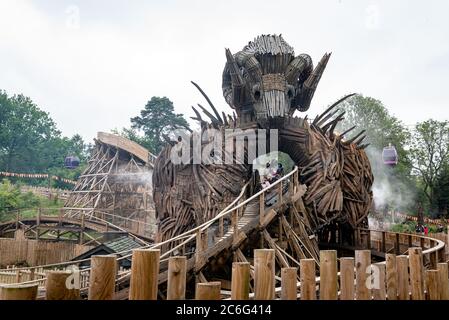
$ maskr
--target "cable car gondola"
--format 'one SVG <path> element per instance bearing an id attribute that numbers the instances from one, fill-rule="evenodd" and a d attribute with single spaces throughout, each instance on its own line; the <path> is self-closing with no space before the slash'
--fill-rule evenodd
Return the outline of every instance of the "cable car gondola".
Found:
<path id="1" fill-rule="evenodd" d="M 70 169 L 74 169 L 78 167 L 80 163 L 80 159 L 76 156 L 69 156 L 65 158 L 64 163 L 65 168 Z"/>
<path id="2" fill-rule="evenodd" d="M 398 155 L 395 147 L 390 144 L 389 145 L 389 146 L 383 148 L 382 157 L 382 158 L 384 165 L 390 166 L 394 166 L 397 165 L 398 161 Z"/>

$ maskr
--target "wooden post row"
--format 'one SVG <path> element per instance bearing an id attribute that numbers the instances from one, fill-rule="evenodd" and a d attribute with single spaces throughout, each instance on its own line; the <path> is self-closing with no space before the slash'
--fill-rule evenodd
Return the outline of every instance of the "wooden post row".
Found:
<path id="1" fill-rule="evenodd" d="M 354 300 L 354 279 L 355 275 L 354 270 L 354 258 L 350 257 L 341 257 L 340 260 L 340 289 L 341 291 L 340 300 Z"/>
<path id="2" fill-rule="evenodd" d="M 129 300 L 157 300 L 158 284 L 159 271 L 160 253 L 160 249 L 134 249 L 132 256 L 131 275 L 129 296 Z"/>
<path id="3" fill-rule="evenodd" d="M 409 257 L 410 283 L 411 289 L 411 296 L 412 300 L 424 300 L 424 291 L 423 268 L 423 261 L 422 248 L 413 247 L 408 249 Z"/>
<path id="4" fill-rule="evenodd" d="M 51 271 L 47 273 L 46 288 L 45 295 L 46 293 L 46 300 L 80 300 L 80 289 L 77 282 L 72 284 L 69 277 L 73 275 L 73 271 Z"/>
<path id="5" fill-rule="evenodd" d="M 410 298 L 410 293 L 409 273 L 408 266 L 409 262 L 408 261 L 408 257 L 404 255 L 401 255 L 396 257 L 397 270 L 398 280 L 398 299 L 401 300 L 409 300 Z"/>
<path id="6" fill-rule="evenodd" d="M 355 253 L 356 275 L 356 300 L 371 300 L 371 284 L 368 284 L 368 281 L 372 278 L 368 278 L 371 274 L 371 252 L 368 250 L 356 250 Z"/>
<path id="7" fill-rule="evenodd" d="M 338 295 L 337 288 L 337 252 L 334 250 L 324 250 L 320 252 L 320 300 L 336 300 Z"/>
<path id="8" fill-rule="evenodd" d="M 92 256 L 91 261 L 91 268 L 89 284 L 89 289 L 88 300 L 112 300 L 114 296 L 115 288 L 115 282 L 117 271 L 117 255 L 99 255 L 97 256 Z"/>
<path id="9" fill-rule="evenodd" d="M 301 287 L 300 285 L 301 300 L 316 300 L 316 280 L 315 263 L 315 259 L 300 259 L 300 277 Z"/>
<path id="10" fill-rule="evenodd" d="M 272 249 L 255 249 L 254 252 L 254 264 L 255 270 L 254 274 L 255 288 L 255 300 L 273 300 L 275 297 L 275 251 Z"/>
<path id="11" fill-rule="evenodd" d="M 181 256 L 177 257 L 169 257 L 168 270 L 167 295 L 167 300 L 185 300 L 186 282 L 186 277 L 187 261 L 185 256 Z"/>
<path id="12" fill-rule="evenodd" d="M 36 300 L 38 288 L 38 284 L 17 284 L 13 285 L 0 285 L 0 300 Z"/>
<path id="13" fill-rule="evenodd" d="M 397 300 L 398 290 L 398 278 L 397 259 L 395 254 L 386 254 L 386 280 L 387 290 L 386 292 L 388 300 Z M 408 278 L 408 271 L 407 273 L 407 280 Z"/>
<path id="14" fill-rule="evenodd" d="M 247 262 L 233 262 L 232 267 L 231 291 L 231 300 L 249 300 L 249 293 L 250 271 L 250 264 Z"/>
<path id="15" fill-rule="evenodd" d="M 289 267 L 291 268 L 282 268 L 281 271 L 281 299 L 284 300 L 297 300 L 297 275 L 298 269 L 294 267 Z"/>
<path id="16" fill-rule="evenodd" d="M 197 283 L 196 287 L 195 298 L 197 300 L 220 300 L 221 296 L 220 292 L 221 288 L 221 284 L 220 280 L 215 282 Z"/>

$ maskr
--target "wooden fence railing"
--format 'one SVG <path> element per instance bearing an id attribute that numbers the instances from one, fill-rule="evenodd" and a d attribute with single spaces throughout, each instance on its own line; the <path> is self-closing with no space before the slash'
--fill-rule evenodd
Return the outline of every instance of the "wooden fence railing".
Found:
<path id="1" fill-rule="evenodd" d="M 194 228 L 163 242 L 144 246 L 140 249 L 160 250 L 164 245 L 166 249 L 158 256 L 161 263 L 170 263 L 172 256 L 186 255 L 187 263 L 191 268 L 193 262 L 194 270 L 199 270 L 205 263 L 210 255 L 219 249 L 219 241 L 211 245 L 208 235 L 218 227 L 219 234 L 223 236 L 221 243 L 224 243 L 224 238 L 231 240 L 233 245 L 239 243 L 243 226 L 239 222 L 248 206 L 258 205 L 261 209 L 257 221 L 263 226 L 269 223 L 276 215 L 275 209 L 270 211 L 265 216 L 265 198 L 268 193 L 277 195 L 278 206 L 293 201 L 304 193 L 303 186 L 299 184 L 298 175 L 298 167 L 268 187 L 245 199 L 247 184 L 241 191 L 240 195 L 227 207 L 212 219 Z M 438 253 L 445 245 L 440 241 L 417 235 L 420 246 L 425 248 L 424 255 L 436 255 L 438 261 Z M 313 260 L 315 266 L 320 265 L 321 278 L 317 278 L 315 273 L 312 278 L 311 273 L 304 275 L 304 279 L 314 278 L 317 283 L 333 276 L 334 272 L 338 277 L 337 269 L 333 261 L 321 266 L 321 262 Z M 113 272 L 115 282 L 119 284 L 125 281 L 133 282 L 132 278 L 137 273 L 127 270 L 118 275 Z M 46 268 L 64 268 L 70 265 L 79 265 L 84 262 L 89 262 L 94 269 L 93 260 L 89 259 L 44 266 Z M 356 235 L 359 239 L 363 237 L 367 238 L 367 247 L 372 247 L 370 230 L 358 230 Z M 321 297 L 334 297 L 334 279 L 331 285 L 323 284 L 326 293 L 317 294 Z M 224 237 L 226 232 L 224 222 L 225 217 L 232 222 L 227 231 L 232 231 L 231 237 Z M 123 254 L 118 260 L 129 258 L 133 255 L 128 251 L 119 254 Z M 283 287 L 274 287 L 275 295 L 281 295 Z M 364 265 L 371 265 L 371 260 L 366 258 L 366 254 L 362 254 L 364 258 Z M 186 245 L 191 245 L 191 248 L 195 248 L 195 252 L 185 252 Z M 401 235 L 394 234 L 395 239 L 399 239 L 399 249 L 401 249 Z M 285 278 L 291 278 L 292 271 L 285 271 Z M 89 268 L 82 271 L 92 274 L 93 270 Z M 334 259 L 332 254 L 330 258 L 323 258 L 326 262 Z M 36 282 L 30 281 L 21 284 L 31 285 Z M 351 258 L 347 258 L 345 264 L 351 264 Z M 284 195 L 284 187 L 288 188 L 288 193 Z M 232 294 L 221 291 L 222 296 Z M 308 284 L 309 297 L 312 285 Z M 260 297 L 254 292 L 253 294 L 256 298 Z M 168 279 L 170 279 L 170 271 L 168 271 Z M 94 285 L 89 280 L 89 286 Z M 268 296 L 274 299 L 274 294 Z M 105 261 L 104 265 L 111 265 Z M 202 292 L 209 290 L 202 288 Z M 299 287 L 301 282 L 296 282 Z M 388 233 L 384 233 L 386 239 Z M 425 246 L 427 240 L 429 246 Z M 303 261 L 304 264 L 311 263 Z M 384 241 L 385 246 L 388 241 Z M 344 296 L 348 296 L 345 291 Z M 275 264 L 272 262 L 273 269 Z M 268 250 L 267 252 L 276 252 Z M 254 266 L 256 268 L 257 260 Z M 309 267 L 308 269 L 315 270 Z M 368 234 L 368 236 L 361 235 Z"/>
<path id="2" fill-rule="evenodd" d="M 385 263 L 371 263 L 371 250 L 355 250 L 355 257 L 346 257 L 338 258 L 335 250 L 321 251 L 318 269 L 313 259 L 300 259 L 300 268 L 282 268 L 281 273 L 280 287 L 276 288 L 275 262 L 275 249 L 254 249 L 254 292 L 250 292 L 250 264 L 246 262 L 234 262 L 232 268 L 231 291 L 221 290 L 221 282 L 196 283 L 195 300 L 215 300 L 222 299 L 245 300 L 251 299 L 262 300 L 284 299 L 289 300 L 405 300 L 449 300 L 449 282 L 447 262 L 437 264 L 435 269 L 425 270 L 422 249 L 418 247 L 408 248 L 408 256 L 404 255 L 388 254 Z M 116 282 L 117 266 L 116 256 L 93 256 L 89 277 L 95 279 L 87 283 L 86 279 L 80 280 L 82 285 L 67 285 L 67 277 L 74 274 L 68 272 L 64 278 L 65 284 L 53 285 L 61 271 L 46 271 L 47 278 L 45 295 L 47 299 L 79 299 L 80 287 L 88 286 L 88 300 L 110 300 L 114 298 L 114 290 Z M 132 257 L 132 269 L 128 299 L 135 300 L 156 300 L 158 295 L 158 286 L 159 266 L 161 261 L 159 249 L 134 249 Z M 171 300 L 186 299 L 186 257 L 169 257 L 168 269 L 167 297 Z M 33 285 L 27 284 L 5 285 L 0 286 L 0 300 L 24 298 L 35 299 L 33 291 L 37 289 L 38 283 Z"/>

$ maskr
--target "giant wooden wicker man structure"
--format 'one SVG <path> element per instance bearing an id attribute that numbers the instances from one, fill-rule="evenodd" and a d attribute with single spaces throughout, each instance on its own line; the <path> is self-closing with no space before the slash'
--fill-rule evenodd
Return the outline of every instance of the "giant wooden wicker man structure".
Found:
<path id="1" fill-rule="evenodd" d="M 326 53 L 314 68 L 310 55 L 302 54 L 295 56 L 293 48 L 279 35 L 261 35 L 234 55 L 226 48 L 226 64 L 223 72 L 222 87 L 225 100 L 235 112 L 233 116 L 218 113 L 203 91 L 197 86 L 210 105 L 211 112 L 199 105 L 207 120 L 195 109 L 196 119 L 201 123 L 202 133 L 212 128 L 223 131 L 232 128 L 247 129 L 278 129 L 278 150 L 288 154 L 299 168 L 299 179 L 307 188 L 299 207 L 289 207 L 278 213 L 279 217 L 263 230 L 255 230 L 239 248 L 240 253 L 276 240 L 290 258 L 298 259 L 305 257 L 317 258 L 318 242 L 353 242 L 353 230 L 367 224 L 367 216 L 372 204 L 372 190 L 373 177 L 369 161 L 364 150 L 367 145 L 363 144 L 363 131 L 347 139 L 348 132 L 338 133 L 334 130 L 339 121 L 343 120 L 344 112 L 340 112 L 337 107 L 347 96 L 337 102 L 312 121 L 292 115 L 297 110 L 303 112 L 307 111 L 330 56 Z M 174 164 L 171 159 L 172 150 L 182 143 L 176 141 L 169 144 L 159 155 L 155 163 L 153 175 L 153 192 L 158 222 L 158 241 L 167 240 L 212 218 L 234 199 L 248 181 L 254 181 L 251 192 L 257 190 L 259 182 L 251 163 L 215 164 Z M 208 136 L 203 134 L 202 149 L 206 148 Z M 231 259 L 233 253 L 227 252 L 223 261 Z M 269 130 L 264 130 L 257 134 L 268 134 Z M 216 156 L 218 150 L 213 150 L 211 156 Z M 296 236 L 288 236 L 292 229 Z"/>

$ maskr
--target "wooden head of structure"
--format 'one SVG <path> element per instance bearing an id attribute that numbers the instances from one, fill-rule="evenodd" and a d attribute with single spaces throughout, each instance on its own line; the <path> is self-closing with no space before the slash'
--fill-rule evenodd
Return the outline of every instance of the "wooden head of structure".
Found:
<path id="1" fill-rule="evenodd" d="M 363 131 L 350 138 L 345 137 L 353 128 L 340 134 L 335 131 L 337 124 L 344 119 L 344 113 L 335 108 L 351 94 L 339 100 L 312 121 L 293 115 L 296 110 L 303 112 L 307 111 L 330 56 L 326 53 L 314 68 L 310 55 L 304 54 L 295 55 L 293 48 L 279 35 L 261 35 L 234 55 L 226 48 L 226 62 L 222 77 L 222 87 L 225 100 L 234 111 L 234 116 L 219 113 L 205 93 L 194 83 L 211 107 L 211 113 L 199 104 L 200 109 L 209 119 L 205 119 L 195 107 L 196 119 L 201 123 L 202 151 L 212 154 L 212 150 L 207 150 L 208 129 L 213 128 L 225 134 L 225 129 L 254 129 L 258 138 L 270 134 L 268 129 L 278 129 L 277 151 L 267 148 L 266 152 L 280 151 L 288 154 L 299 169 L 299 181 L 307 190 L 295 204 L 295 208 L 287 206 L 279 209 L 285 215 L 295 214 L 292 210 L 303 216 L 304 227 L 298 237 L 309 244 L 304 255 L 313 259 L 319 240 L 326 242 L 354 242 L 354 230 L 358 227 L 367 226 L 367 216 L 372 205 L 372 189 L 373 177 L 369 161 L 364 150 L 367 145 L 363 143 Z M 155 162 L 153 174 L 153 190 L 160 241 L 169 239 L 214 217 L 240 194 L 243 186 L 258 174 L 253 174 L 252 162 L 227 164 L 195 163 L 174 164 L 170 158 L 173 149 L 182 146 L 183 142 L 172 141 L 161 152 Z M 248 241 L 258 241 L 256 236 L 248 236 Z M 272 238 L 283 238 L 275 234 Z M 274 230 L 268 225 L 267 231 Z M 282 224 L 277 219 L 274 224 Z M 254 191 L 258 188 L 256 180 Z"/>
<path id="2" fill-rule="evenodd" d="M 318 64 L 314 69 L 311 57 L 306 54 L 299 54 L 296 58 L 293 48 L 279 35 L 261 35 L 250 42 L 240 51 L 233 55 L 230 50 L 226 48 L 226 63 L 223 73 L 222 87 L 225 100 L 243 121 L 250 121 L 254 119 L 262 119 L 270 117 L 285 117 L 290 116 L 297 110 L 304 112 L 308 110 L 319 81 L 331 54 L 325 54 Z"/>

